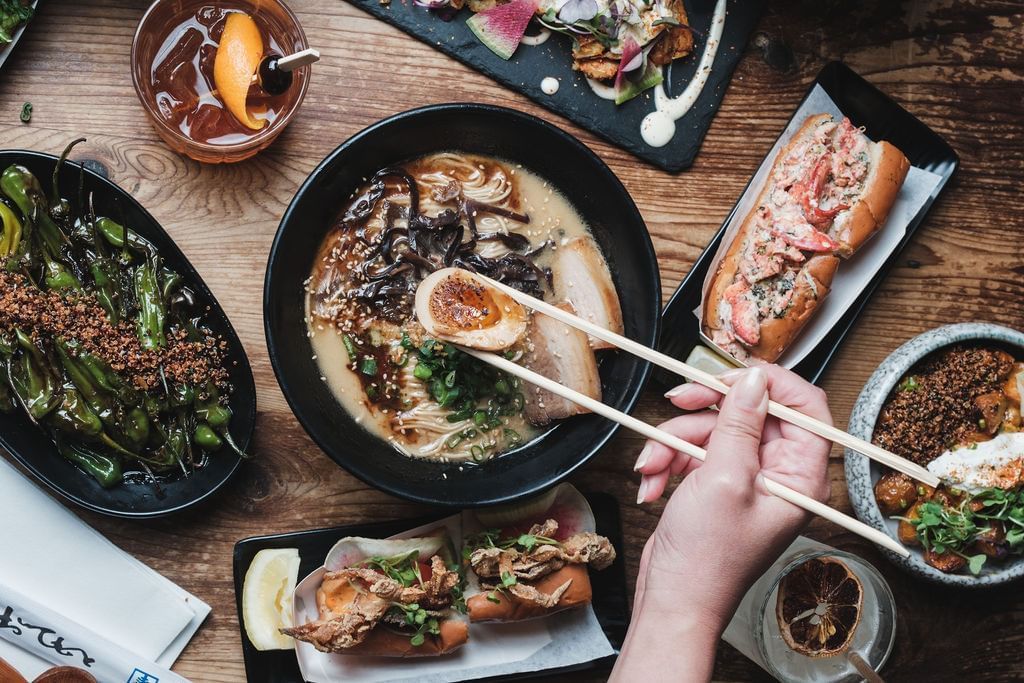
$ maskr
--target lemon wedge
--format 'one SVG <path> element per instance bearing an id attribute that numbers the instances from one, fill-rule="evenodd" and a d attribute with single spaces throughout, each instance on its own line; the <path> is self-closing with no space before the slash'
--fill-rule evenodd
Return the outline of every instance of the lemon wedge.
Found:
<path id="1" fill-rule="evenodd" d="M 246 108 L 247 95 L 252 79 L 258 68 L 263 54 L 263 42 L 259 29 L 254 21 L 249 15 L 238 12 L 230 12 L 227 17 L 225 27 L 215 56 L 214 67 L 214 83 L 224 104 L 236 119 L 250 129 L 259 130 L 266 124 L 265 120 L 253 118 Z"/>
<path id="2" fill-rule="evenodd" d="M 299 556 L 297 548 L 267 549 L 259 551 L 253 559 L 245 575 L 242 592 L 242 615 L 247 636 L 257 650 L 267 650 L 290 649 L 293 645 L 293 639 L 279 633 L 278 628 L 292 626 L 292 595 L 295 589 L 299 567 Z"/>
<path id="3" fill-rule="evenodd" d="M 697 345 L 690 353 L 686 360 L 687 364 L 714 375 L 739 367 L 703 345 Z"/>

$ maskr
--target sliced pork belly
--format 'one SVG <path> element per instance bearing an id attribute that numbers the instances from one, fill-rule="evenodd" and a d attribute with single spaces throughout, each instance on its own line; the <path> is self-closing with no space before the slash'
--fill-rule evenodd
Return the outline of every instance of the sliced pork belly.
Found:
<path id="1" fill-rule="evenodd" d="M 601 384 L 595 355 L 586 334 L 542 314 L 535 313 L 531 319 L 525 342 L 526 350 L 523 361 L 525 367 L 597 400 L 602 400 Z M 552 421 L 587 412 L 576 404 L 525 382 L 522 387 L 525 400 L 524 414 L 531 423 L 542 427 Z M 571 312 L 575 312 L 571 304 L 564 302 L 557 306 Z"/>
<path id="2" fill-rule="evenodd" d="M 597 246 L 590 237 L 578 237 L 554 251 L 553 276 L 553 289 L 556 300 L 569 300 L 579 316 L 595 324 L 618 334 L 623 334 L 623 322 L 620 304 L 608 267 Z M 590 346 L 595 349 L 615 348 L 611 344 L 590 337 Z"/>

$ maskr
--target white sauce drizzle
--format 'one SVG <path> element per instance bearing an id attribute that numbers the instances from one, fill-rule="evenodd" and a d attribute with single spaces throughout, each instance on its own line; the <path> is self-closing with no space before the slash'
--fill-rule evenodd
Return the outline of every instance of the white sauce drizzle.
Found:
<path id="1" fill-rule="evenodd" d="M 641 135 L 646 144 L 653 147 L 663 147 L 674 137 L 676 127 L 675 122 L 689 111 L 696 101 L 707 81 L 720 43 L 725 21 L 727 0 L 717 0 L 706 44 L 694 76 L 682 93 L 675 97 L 668 97 L 663 83 L 656 86 L 655 93 L 656 110 L 647 115 L 641 123 Z"/>
<path id="2" fill-rule="evenodd" d="M 545 27 L 541 27 L 540 32 L 535 35 L 524 35 L 520 42 L 524 45 L 531 46 L 537 46 L 542 44 L 551 36 L 551 31 Z"/>
<path id="3" fill-rule="evenodd" d="M 602 83 L 596 80 L 590 78 L 586 78 L 587 83 L 595 94 L 601 98 L 614 101 L 617 95 L 614 87 Z"/>
<path id="4" fill-rule="evenodd" d="M 542 79 L 540 87 L 543 92 L 548 95 L 553 95 L 558 92 L 560 84 L 557 78 L 549 76 Z"/>

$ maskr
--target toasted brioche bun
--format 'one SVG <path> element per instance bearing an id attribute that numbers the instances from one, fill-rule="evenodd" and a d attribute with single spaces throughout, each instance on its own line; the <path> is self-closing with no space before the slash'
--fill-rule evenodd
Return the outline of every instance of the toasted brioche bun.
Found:
<path id="1" fill-rule="evenodd" d="M 427 635 L 423 644 L 414 647 L 410 641 L 412 633 L 384 624 L 379 624 L 373 628 L 362 642 L 352 647 L 333 650 L 338 654 L 396 657 L 437 656 L 449 653 L 465 644 L 468 640 L 468 623 L 460 619 L 442 619 L 439 624 L 440 635 Z M 358 592 L 346 578 L 332 578 L 324 580 L 317 592 L 317 604 L 321 619 L 329 618 L 331 614 L 342 612 L 356 599 Z"/>
<path id="2" fill-rule="evenodd" d="M 586 565 L 567 565 L 561 569 L 529 584 L 541 592 L 549 595 L 568 580 L 573 581 L 555 606 L 548 609 L 530 601 L 523 600 L 505 591 L 498 591 L 496 596 L 497 602 L 488 599 L 489 592 L 480 593 L 466 599 L 470 622 L 503 621 L 501 622 L 518 621 L 544 616 L 564 610 L 589 604 L 592 599 L 592 591 L 588 571 Z"/>
<path id="3" fill-rule="evenodd" d="M 785 350 L 812 316 L 820 303 L 830 290 L 831 283 L 840 261 L 837 257 L 827 254 L 819 254 L 812 257 L 804 264 L 793 288 L 793 298 L 784 318 L 767 318 L 761 323 L 759 344 L 749 348 L 752 357 L 773 363 Z"/>
<path id="4" fill-rule="evenodd" d="M 773 363 L 783 354 L 812 316 L 828 293 L 840 261 L 836 256 L 849 256 L 880 229 L 888 215 L 909 168 L 909 162 L 899 149 L 887 142 L 869 143 L 870 166 L 863 193 L 855 204 L 837 216 L 828 233 L 840 244 L 836 254 L 816 254 L 807 259 L 797 276 L 792 303 L 782 318 L 769 318 L 761 321 L 759 344 L 747 348 L 752 359 Z M 815 131 L 817 127 L 833 119 L 828 113 L 809 116 L 786 145 L 777 154 L 767 181 L 718 265 L 705 297 L 702 310 L 702 332 L 711 339 L 715 330 L 727 329 L 728 325 L 722 318 L 719 304 L 723 300 L 725 291 L 735 280 L 744 248 L 754 229 L 757 207 L 768 203 L 772 187 L 771 180 L 774 170 L 789 153 Z"/>
<path id="5" fill-rule="evenodd" d="M 820 125 L 828 122 L 833 118 L 828 114 L 819 114 L 808 117 L 786 145 L 779 150 L 773 162 L 772 169 L 768 174 L 768 181 L 763 188 L 719 263 L 705 297 L 702 318 L 702 326 L 706 335 L 710 338 L 714 330 L 726 329 L 727 324 L 720 316 L 719 303 L 724 299 L 724 293 L 734 280 L 740 265 L 740 260 L 746 243 L 751 237 L 758 207 L 768 202 L 771 189 L 770 181 L 775 167 L 779 166 L 782 160 Z M 779 341 L 777 333 L 771 347 L 777 346 Z M 762 357 L 751 350 L 751 356 Z M 770 362 L 775 359 L 764 358 Z"/>
<path id="6" fill-rule="evenodd" d="M 411 634 L 383 625 L 379 625 L 373 629 L 362 643 L 337 653 L 365 656 L 409 657 L 441 656 L 449 653 L 468 643 L 468 623 L 462 620 L 449 619 L 439 622 L 440 635 L 428 635 L 420 646 L 413 646 L 410 641 Z"/>
<path id="7" fill-rule="evenodd" d="M 845 258 L 850 256 L 882 227 L 909 170 L 909 161 L 901 151 L 887 141 L 883 141 L 869 145 L 870 170 L 866 179 L 863 193 L 854 205 L 837 215 L 829 234 L 840 243 L 838 254 Z"/>

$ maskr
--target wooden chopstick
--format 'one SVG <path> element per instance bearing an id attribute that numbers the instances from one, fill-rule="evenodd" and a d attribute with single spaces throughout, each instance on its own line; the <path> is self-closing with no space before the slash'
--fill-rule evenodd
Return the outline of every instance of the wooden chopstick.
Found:
<path id="1" fill-rule="evenodd" d="M 643 436 L 703 461 L 707 455 L 705 449 L 699 447 L 550 379 L 496 354 L 459 346 L 462 351 L 486 363 L 570 401 L 638 433 Z M 909 557 L 909 551 L 903 546 L 886 534 L 793 489 L 762 475 L 761 479 L 769 492 L 799 507 L 828 520 L 868 540 L 905 557 Z"/>
<path id="2" fill-rule="evenodd" d="M 729 386 L 713 375 L 627 338 L 554 306 L 480 274 L 475 275 L 508 295 L 521 304 L 613 345 L 638 357 L 723 394 L 729 393 Z M 768 413 L 831 441 L 861 453 L 878 462 L 932 487 L 938 487 L 940 483 L 938 476 L 919 465 L 866 441 L 775 401 L 770 401 Z"/>

